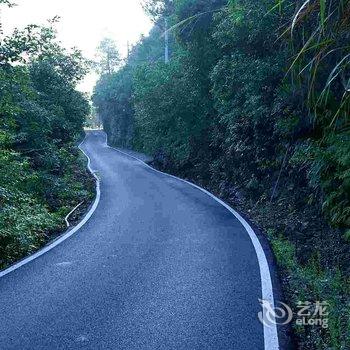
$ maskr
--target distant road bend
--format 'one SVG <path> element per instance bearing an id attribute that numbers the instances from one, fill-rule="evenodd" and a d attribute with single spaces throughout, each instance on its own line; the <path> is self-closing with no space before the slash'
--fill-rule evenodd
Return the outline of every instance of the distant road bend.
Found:
<path id="1" fill-rule="evenodd" d="M 97 209 L 84 226 L 68 239 L 33 261 L 0 278 L 0 350 L 108 349 L 173 350 L 276 350 L 275 346 L 267 349 L 263 326 L 256 315 L 261 310 L 258 299 L 262 297 L 262 285 L 257 254 L 245 228 L 227 209 L 203 192 L 179 180 L 154 171 L 140 162 L 106 146 L 104 133 L 95 131 L 88 133 L 82 147 L 91 160 L 91 167 L 96 170 L 101 181 L 101 198 Z"/>

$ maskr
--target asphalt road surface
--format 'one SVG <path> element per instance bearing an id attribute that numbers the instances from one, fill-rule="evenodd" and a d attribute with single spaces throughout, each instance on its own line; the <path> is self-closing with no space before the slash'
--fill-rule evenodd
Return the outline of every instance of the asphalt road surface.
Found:
<path id="1" fill-rule="evenodd" d="M 204 193 L 178 180 L 153 171 L 141 163 L 106 146 L 103 132 L 90 132 L 82 147 L 91 159 L 91 167 L 97 171 L 101 181 L 101 200 L 92 217 L 78 232 L 50 251 L 0 279 L 0 350 L 110 349 L 117 350 L 121 349 L 232 350 L 264 350 L 263 327 L 256 316 L 260 310 L 258 299 L 262 297 L 258 260 L 252 243 L 244 227 L 229 211 Z"/>

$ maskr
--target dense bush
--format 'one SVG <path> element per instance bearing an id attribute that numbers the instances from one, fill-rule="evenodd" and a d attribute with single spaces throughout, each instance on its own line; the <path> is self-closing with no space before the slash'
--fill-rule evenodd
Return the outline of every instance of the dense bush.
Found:
<path id="1" fill-rule="evenodd" d="M 295 308 L 298 300 L 327 300 L 331 303 L 330 326 L 327 331 L 318 327 L 295 329 L 300 349 L 346 349 L 350 342 L 348 305 L 349 297 L 349 263 L 350 191 L 349 77 L 350 72 L 349 21 L 350 2 L 341 0 L 330 2 L 322 1 L 297 2 L 293 1 L 253 0 L 208 1 L 194 0 L 162 1 L 148 0 L 147 9 L 155 22 L 155 28 L 134 47 L 126 64 L 120 71 L 101 78 L 95 89 L 94 102 L 102 116 L 110 141 L 117 146 L 128 145 L 155 156 L 155 165 L 202 184 L 247 213 L 267 231 L 281 268 L 281 276 L 286 297 Z M 159 34 L 166 17 L 171 25 L 171 60 L 167 64 L 163 62 L 163 36 Z M 284 264 L 280 256 L 292 249 L 290 264 Z M 110 82 L 120 82 L 117 88 Z M 122 141 L 128 135 L 128 144 Z M 123 130 L 134 130 L 130 134 Z"/>
<path id="2" fill-rule="evenodd" d="M 130 71 L 127 67 L 120 70 L 118 75 L 105 74 L 98 83 L 94 99 L 96 106 L 96 111 L 103 122 L 104 123 L 106 132 L 111 136 L 111 142 L 122 147 L 131 147 L 134 130 L 134 111 L 131 99 L 131 86 Z"/>

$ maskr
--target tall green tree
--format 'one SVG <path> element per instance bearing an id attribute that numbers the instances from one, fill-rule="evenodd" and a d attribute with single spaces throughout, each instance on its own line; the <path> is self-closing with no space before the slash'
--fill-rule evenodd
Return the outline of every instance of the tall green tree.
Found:
<path id="1" fill-rule="evenodd" d="M 78 50 L 67 51 L 58 44 L 54 27 L 56 18 L 45 27 L 31 25 L 22 30 L 16 29 L 13 34 L 4 38 L 0 47 L 0 269 L 20 258 L 34 251 L 41 246 L 51 237 L 64 228 L 64 217 L 82 198 L 88 202 L 91 193 L 88 188 L 87 175 L 79 159 L 79 154 L 75 145 L 76 140 L 82 133 L 85 116 L 89 113 L 89 104 L 84 95 L 75 89 L 76 84 L 81 80 L 87 70 L 86 62 Z"/>
<path id="2" fill-rule="evenodd" d="M 97 49 L 97 55 L 98 61 L 96 66 L 99 73 L 104 74 L 111 74 L 117 70 L 120 67 L 121 61 L 120 55 L 115 42 L 110 38 L 104 38 L 100 43 Z"/>

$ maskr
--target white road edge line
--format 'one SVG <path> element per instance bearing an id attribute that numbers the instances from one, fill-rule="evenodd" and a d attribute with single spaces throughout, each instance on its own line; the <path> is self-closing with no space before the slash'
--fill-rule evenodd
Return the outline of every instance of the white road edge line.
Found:
<path id="1" fill-rule="evenodd" d="M 96 180 L 96 195 L 95 200 L 92 206 L 84 218 L 80 221 L 78 225 L 55 240 L 54 241 L 35 253 L 14 264 L 8 268 L 4 270 L 0 271 L 0 278 L 10 273 L 24 265 L 36 259 L 51 250 L 58 245 L 70 237 L 76 232 L 88 221 L 95 211 L 99 203 L 101 194 L 100 189 L 100 181 L 94 172 L 91 167 L 91 160 L 89 156 L 85 153 L 81 146 L 85 140 L 87 135 L 86 134 L 84 139 L 78 146 L 82 153 L 87 157 L 88 161 L 88 166 L 87 164 L 88 169 L 95 178 Z"/>
<path id="2" fill-rule="evenodd" d="M 81 202 L 69 212 L 65 218 L 65 222 L 68 229 L 71 226 L 69 222 L 69 217 L 85 202 L 83 201 Z"/>
<path id="3" fill-rule="evenodd" d="M 195 184 L 188 181 L 155 169 L 140 159 L 134 156 L 110 146 L 108 144 L 107 134 L 105 133 L 106 137 L 105 146 L 134 159 L 140 162 L 145 166 L 151 169 L 155 172 L 162 174 L 181 181 L 205 193 L 223 206 L 237 218 L 246 230 L 253 244 L 258 260 L 261 279 L 262 299 L 268 301 L 273 308 L 275 307 L 271 275 L 269 267 L 265 253 L 259 240 L 253 229 L 241 215 L 220 199 L 211 193 Z M 271 326 L 263 325 L 264 335 L 264 346 L 265 350 L 279 350 L 279 344 L 277 327 L 274 315 L 269 314 L 269 318 L 271 322 Z M 263 316 L 266 320 L 266 311 L 263 307 Z"/>

